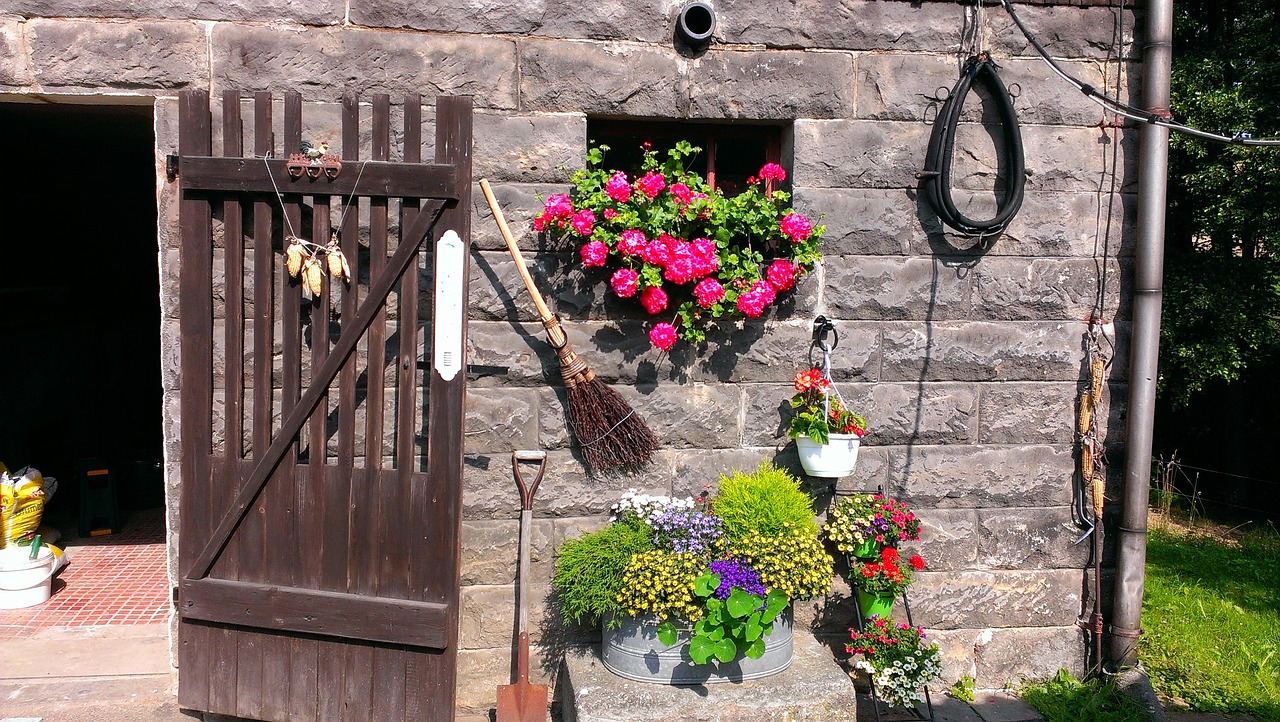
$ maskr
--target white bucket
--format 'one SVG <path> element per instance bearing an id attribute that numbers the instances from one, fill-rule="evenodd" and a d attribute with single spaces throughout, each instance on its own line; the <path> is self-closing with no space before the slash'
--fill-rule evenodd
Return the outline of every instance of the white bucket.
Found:
<path id="1" fill-rule="evenodd" d="M 50 548 L 42 546 L 36 559 L 29 559 L 30 547 L 22 547 L 11 545 L 0 550 L 0 609 L 15 609 L 33 606 L 48 600 L 51 593 L 51 579 L 56 568 L 56 560 Z"/>

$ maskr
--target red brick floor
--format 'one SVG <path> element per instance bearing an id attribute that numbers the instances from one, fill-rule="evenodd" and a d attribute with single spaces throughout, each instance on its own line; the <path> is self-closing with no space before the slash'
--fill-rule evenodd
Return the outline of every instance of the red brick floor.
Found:
<path id="1" fill-rule="evenodd" d="M 167 621 L 171 610 L 170 589 L 166 566 L 166 547 L 163 509 L 134 512 L 126 521 L 122 533 L 91 539 L 63 538 L 71 562 L 54 578 L 51 599 L 44 603 L 23 609 L 0 610 L 0 640 L 28 636 L 46 628 L 149 624 Z"/>

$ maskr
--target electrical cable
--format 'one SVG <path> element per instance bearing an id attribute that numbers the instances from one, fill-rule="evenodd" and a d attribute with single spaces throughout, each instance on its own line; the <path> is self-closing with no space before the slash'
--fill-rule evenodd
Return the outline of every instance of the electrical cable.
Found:
<path id="1" fill-rule="evenodd" d="M 943 104 L 933 125 L 923 172 L 919 174 L 922 195 L 945 224 L 962 233 L 981 236 L 994 235 L 1001 233 L 1018 211 L 1023 201 L 1026 179 L 1025 160 L 1020 129 L 1009 92 L 996 71 L 997 66 L 985 52 L 971 57 L 966 63 L 960 77 Z M 997 205 L 996 215 L 987 220 L 972 220 L 957 209 L 951 194 L 952 163 L 957 129 L 965 99 L 975 82 L 985 83 L 999 111 L 1008 166 L 1004 175 L 1004 193 Z"/>
<path id="2" fill-rule="evenodd" d="M 1054 72 L 1083 93 L 1088 98 L 1113 113 L 1132 120 L 1165 127 L 1177 132 L 1211 141 L 1236 145 L 1280 147 L 1280 138 L 1254 139 L 1249 132 L 1240 132 L 1230 136 L 1207 132 L 1168 118 L 1158 113 L 1132 106 L 1109 96 L 1066 72 L 1048 53 L 1013 8 L 1011 0 L 1001 0 L 1003 6 L 1039 56 Z"/>

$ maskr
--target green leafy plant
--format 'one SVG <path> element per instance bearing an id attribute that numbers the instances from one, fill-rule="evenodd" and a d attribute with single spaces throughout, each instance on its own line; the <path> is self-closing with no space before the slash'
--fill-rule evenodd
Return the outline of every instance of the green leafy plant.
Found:
<path id="1" fill-rule="evenodd" d="M 1046 681 L 1024 683 L 1019 691 L 1021 697 L 1045 716 L 1047 722 L 1078 722 L 1083 719 L 1095 722 L 1143 722 L 1147 717 L 1140 704 L 1117 690 L 1113 683 L 1102 683 L 1096 680 L 1079 681 L 1065 669 L 1060 669 L 1054 677 Z"/>
<path id="2" fill-rule="evenodd" d="M 789 423 L 788 435 L 792 438 L 807 436 L 820 445 L 829 443 L 831 433 L 852 434 L 860 438 L 867 432 L 867 421 L 863 416 L 847 408 L 828 377 L 818 367 L 796 373 L 793 384 L 797 392 L 790 401 L 793 415 Z"/>
<path id="3" fill-rule="evenodd" d="M 566 620 L 575 623 L 598 623 L 604 617 L 621 609 L 617 599 L 618 591 L 623 585 L 626 570 L 634 555 L 653 549 L 651 530 L 638 520 L 630 519 L 565 542 L 559 550 L 553 580 L 561 613 Z"/>
<path id="4" fill-rule="evenodd" d="M 816 534 L 817 530 L 811 497 L 801 489 L 799 481 L 789 473 L 766 461 L 752 473 L 734 472 L 721 478 L 718 492 L 712 504 L 712 511 L 722 519 L 725 535 L 731 543 L 752 533 L 765 536 L 779 534 L 789 529 L 796 529 Z"/>
<path id="5" fill-rule="evenodd" d="M 694 592 L 703 602 L 705 613 L 692 627 L 693 636 L 689 644 L 689 655 L 696 664 L 706 664 L 713 656 L 722 663 L 732 662 L 739 654 L 758 660 L 765 652 L 764 636 L 771 632 L 775 620 L 790 602 L 790 597 L 776 588 L 764 596 L 749 592 L 738 586 L 733 586 L 727 598 L 722 599 L 716 595 L 722 584 L 720 575 L 709 572 L 695 580 Z M 675 645 L 679 631 L 672 622 L 668 621 L 658 627 L 658 637 L 664 644 Z"/>
<path id="6" fill-rule="evenodd" d="M 720 319 L 757 318 L 820 261 L 819 240 L 826 229 L 788 208 L 790 194 L 772 186 L 785 180 L 786 170 L 774 163 L 766 164 L 743 192 L 731 198 L 710 187 L 706 179 L 685 169 L 700 149 L 682 140 L 662 157 L 646 144 L 640 173 L 635 178 L 622 171 L 604 168 L 605 145 L 589 148 L 586 167 L 571 174 L 572 192 L 549 196 L 534 222 L 535 230 L 581 243 L 578 251 L 584 267 L 609 271 L 609 284 L 616 297 L 637 300 L 650 315 L 671 314 L 668 321 L 655 322 L 648 334 L 653 345 L 668 351 L 679 337 L 694 344 L 705 340 L 706 330 Z"/>
<path id="7" fill-rule="evenodd" d="M 948 694 L 954 698 L 967 703 L 973 703 L 975 699 L 975 680 L 971 675 L 965 674 L 952 685 L 948 690 Z"/>

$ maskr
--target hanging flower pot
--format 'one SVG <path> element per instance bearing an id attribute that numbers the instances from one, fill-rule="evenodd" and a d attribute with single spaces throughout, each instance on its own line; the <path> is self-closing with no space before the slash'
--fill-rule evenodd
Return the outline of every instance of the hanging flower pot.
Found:
<path id="1" fill-rule="evenodd" d="M 873 594 L 858 588 L 857 597 L 861 617 L 864 621 L 873 615 L 883 618 L 888 618 L 891 614 L 896 597 L 892 594 Z"/>
<path id="2" fill-rule="evenodd" d="M 828 443 L 820 443 L 807 435 L 796 436 L 796 440 L 801 465 L 807 474 L 814 477 L 837 478 L 851 474 L 856 464 L 860 442 L 860 436 L 856 434 L 829 433 Z"/>

